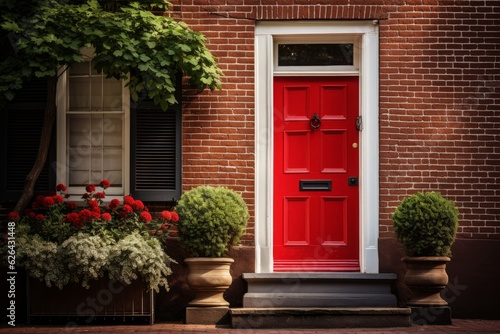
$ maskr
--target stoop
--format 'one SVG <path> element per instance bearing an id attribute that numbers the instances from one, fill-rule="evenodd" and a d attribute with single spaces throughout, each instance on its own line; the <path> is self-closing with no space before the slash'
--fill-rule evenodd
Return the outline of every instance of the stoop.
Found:
<path id="1" fill-rule="evenodd" d="M 411 325 L 410 318 L 411 312 L 410 308 L 398 308 L 396 296 L 392 292 L 392 286 L 396 279 L 396 274 L 333 273 L 251 273 L 243 274 L 243 278 L 248 284 L 248 289 L 243 298 L 243 307 L 230 310 L 232 328 L 325 328 L 366 327 L 406 327 Z"/>

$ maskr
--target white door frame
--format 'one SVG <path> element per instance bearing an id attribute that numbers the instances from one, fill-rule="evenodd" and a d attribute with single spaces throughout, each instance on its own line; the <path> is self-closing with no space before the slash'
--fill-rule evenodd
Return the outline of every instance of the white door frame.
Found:
<path id="1" fill-rule="evenodd" d="M 312 37 L 335 43 L 346 38 L 354 38 L 358 40 L 359 56 L 358 68 L 354 71 L 305 71 L 287 74 L 292 75 L 359 75 L 360 89 L 360 113 L 362 117 L 363 127 L 360 133 L 360 260 L 361 273 L 378 273 L 379 269 L 378 244 L 379 230 L 379 56 L 378 21 L 287 21 L 266 22 L 257 22 L 255 33 L 255 250 L 256 254 L 255 273 L 273 273 L 273 108 L 273 77 L 275 72 L 274 59 L 274 44 L 275 39 L 302 37 L 306 38 Z"/>

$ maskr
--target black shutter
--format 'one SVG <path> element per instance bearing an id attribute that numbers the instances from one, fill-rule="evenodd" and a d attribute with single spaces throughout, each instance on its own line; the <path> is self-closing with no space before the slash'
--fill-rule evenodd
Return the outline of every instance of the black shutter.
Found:
<path id="1" fill-rule="evenodd" d="M 135 103 L 131 102 L 131 192 L 133 196 L 144 201 L 156 201 L 167 202 L 179 199 L 181 190 L 181 99 L 179 95 L 177 99 L 178 103 L 165 111 L 148 100 Z M 178 91 L 182 90 L 178 87 Z"/>
<path id="2" fill-rule="evenodd" d="M 43 125 L 45 108 L 47 97 L 47 84 L 45 79 L 35 79 L 26 83 L 9 104 L 2 108 L 0 117 L 2 130 L 0 146 L 0 153 L 2 157 L 0 165 L 0 202 L 16 202 L 23 191 L 26 175 L 31 171 L 38 152 L 41 132 Z M 55 156 L 55 141 L 51 139 L 51 145 L 46 163 L 35 185 L 35 194 L 47 193 L 54 188 L 55 174 L 49 167 Z"/>

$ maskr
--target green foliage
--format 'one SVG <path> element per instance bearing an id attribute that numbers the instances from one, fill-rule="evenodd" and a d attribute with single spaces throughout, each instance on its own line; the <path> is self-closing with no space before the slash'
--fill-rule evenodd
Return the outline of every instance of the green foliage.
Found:
<path id="1" fill-rule="evenodd" d="M 241 195 L 230 189 L 222 187 L 199 186 L 184 193 L 176 206 L 176 210 L 179 216 L 178 229 L 180 239 L 193 256 L 198 257 L 222 257 L 226 255 L 230 246 L 239 243 L 241 237 L 245 231 L 249 217 L 248 208 Z"/>
<path id="2" fill-rule="evenodd" d="M 151 7 L 165 9 L 168 3 L 163 0 L 120 1 L 76 0 L 69 1 L 47 0 L 34 1 L 22 0 L 25 5 L 22 11 L 14 4 L 16 0 L 6 0 L 0 4 L 0 25 L 2 29 L 2 40 L 8 39 L 13 47 L 0 58 L 0 97 L 9 100 L 13 98 L 16 91 L 22 87 L 23 82 L 34 77 L 52 77 L 57 75 L 59 69 L 85 60 L 81 52 L 82 48 L 92 46 L 95 50 L 93 62 L 97 70 L 101 70 L 108 76 L 126 80 L 131 92 L 132 99 L 137 100 L 141 91 L 147 91 L 150 98 L 164 109 L 175 102 L 175 88 L 176 76 L 181 73 L 189 78 L 189 82 L 199 90 L 221 88 L 220 77 L 222 73 L 216 64 L 216 60 L 206 47 L 203 35 L 188 28 L 186 24 L 176 21 L 168 16 L 152 14 Z"/>
<path id="3" fill-rule="evenodd" d="M 458 210 L 453 201 L 446 199 L 436 192 L 420 192 L 404 199 L 396 209 L 392 217 L 394 228 L 397 238 L 404 246 L 408 256 L 451 256 L 451 246 L 454 241 L 458 226 Z"/>

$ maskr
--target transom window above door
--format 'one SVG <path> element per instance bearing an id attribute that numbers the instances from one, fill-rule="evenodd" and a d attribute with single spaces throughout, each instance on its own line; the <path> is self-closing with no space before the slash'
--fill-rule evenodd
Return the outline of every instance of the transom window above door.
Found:
<path id="1" fill-rule="evenodd" d="M 316 74 L 320 75 L 331 74 L 354 75 L 359 73 L 359 57 L 358 52 L 359 46 L 359 42 L 357 38 L 348 36 L 340 39 L 337 37 L 335 41 L 329 42 L 327 38 L 318 39 L 318 36 L 309 36 L 308 38 L 288 37 L 279 38 L 274 41 L 274 73 L 280 75 L 295 75 L 306 72 L 309 74 Z"/>
<path id="2" fill-rule="evenodd" d="M 354 57 L 353 50 L 353 44 L 278 44 L 278 66 L 337 66 L 341 65 L 346 66 L 352 66 Z"/>

